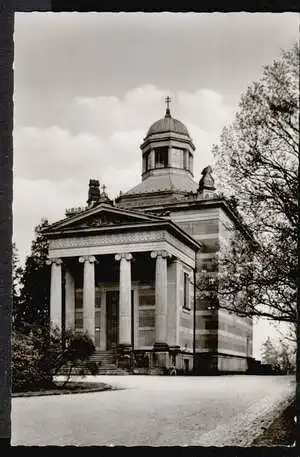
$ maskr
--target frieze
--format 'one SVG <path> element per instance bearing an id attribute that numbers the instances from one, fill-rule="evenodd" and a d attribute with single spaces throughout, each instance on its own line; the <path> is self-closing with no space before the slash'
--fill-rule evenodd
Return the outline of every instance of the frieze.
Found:
<path id="1" fill-rule="evenodd" d="M 132 252 L 147 251 L 147 246 L 149 246 L 149 251 L 160 250 L 166 249 L 174 258 L 178 258 L 183 262 L 193 268 L 195 263 L 195 254 L 193 250 L 171 235 L 162 230 L 149 232 L 149 231 L 125 233 L 116 233 L 81 237 L 53 239 L 49 241 L 49 257 L 60 257 L 91 255 L 96 255 L 110 253 Z"/>
<path id="2" fill-rule="evenodd" d="M 90 247 L 97 246 L 118 244 L 134 242 L 140 242 L 157 241 L 164 240 L 164 231 L 157 231 L 155 232 L 140 232 L 112 234 L 108 235 L 102 235 L 68 238 L 55 239 L 49 240 L 49 247 L 51 250 L 65 248 L 71 248 Z"/>

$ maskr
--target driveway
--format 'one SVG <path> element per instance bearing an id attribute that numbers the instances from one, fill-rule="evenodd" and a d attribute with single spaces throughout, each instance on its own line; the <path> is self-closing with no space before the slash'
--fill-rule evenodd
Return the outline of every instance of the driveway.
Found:
<path id="1" fill-rule="evenodd" d="M 119 390 L 92 393 L 37 397 L 12 398 L 12 445 L 79 445 L 174 446 L 221 446 L 226 445 L 249 446 L 253 440 L 284 408 L 295 394 L 295 377 L 285 376 L 239 376 L 193 377 L 127 376 L 100 376 L 98 377 L 86 377 L 86 381 L 105 382 L 121 389 Z"/>

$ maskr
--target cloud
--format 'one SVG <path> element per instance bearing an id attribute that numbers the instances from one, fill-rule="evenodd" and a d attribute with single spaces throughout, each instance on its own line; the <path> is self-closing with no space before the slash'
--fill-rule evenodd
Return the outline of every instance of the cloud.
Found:
<path id="1" fill-rule="evenodd" d="M 222 127 L 229 121 L 232 115 L 232 108 L 226 105 L 220 94 L 207 89 L 203 89 L 192 92 L 185 91 L 173 92 L 165 88 L 158 88 L 153 85 L 146 84 L 126 92 L 122 98 L 114 96 L 88 97 L 75 97 L 66 109 L 66 114 L 63 125 L 49 125 L 45 127 L 30 126 L 17 127 L 14 132 L 15 159 L 14 168 L 14 236 L 22 258 L 28 251 L 33 234 L 33 227 L 39 223 L 41 217 L 47 217 L 53 221 L 64 216 L 64 212 L 67 207 L 86 205 L 89 178 L 98 178 L 101 184 L 105 183 L 109 194 L 113 199 L 122 191 L 128 190 L 139 182 L 141 173 L 141 155 L 140 146 L 151 124 L 164 115 L 164 96 L 169 93 L 172 97 L 171 114 L 186 124 L 196 146 L 195 159 L 195 178 L 199 179 L 202 168 L 211 162 L 210 147 L 217 139 Z"/>

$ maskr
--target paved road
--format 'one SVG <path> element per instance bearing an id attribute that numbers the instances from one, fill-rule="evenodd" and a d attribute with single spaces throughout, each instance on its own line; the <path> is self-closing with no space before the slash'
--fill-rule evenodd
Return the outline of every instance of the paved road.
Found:
<path id="1" fill-rule="evenodd" d="M 139 445 L 154 446 L 192 445 L 197 446 L 250 445 L 255 436 L 260 433 L 262 426 L 267 426 L 274 415 L 281 411 L 295 392 L 294 377 L 247 376 L 193 377 L 102 376 L 96 378 L 88 377 L 88 381 L 94 380 L 106 382 L 124 389 L 104 392 L 24 398 L 12 398 L 12 445 L 118 445 L 135 446 Z"/>

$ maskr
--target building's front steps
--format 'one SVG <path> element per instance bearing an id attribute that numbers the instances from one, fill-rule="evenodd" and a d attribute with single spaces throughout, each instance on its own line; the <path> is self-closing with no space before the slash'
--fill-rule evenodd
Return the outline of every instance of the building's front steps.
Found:
<path id="1" fill-rule="evenodd" d="M 90 357 L 90 361 L 97 363 L 98 367 L 98 375 L 128 375 L 128 370 L 121 368 L 117 366 L 116 352 L 113 350 L 96 350 L 94 354 Z"/>

